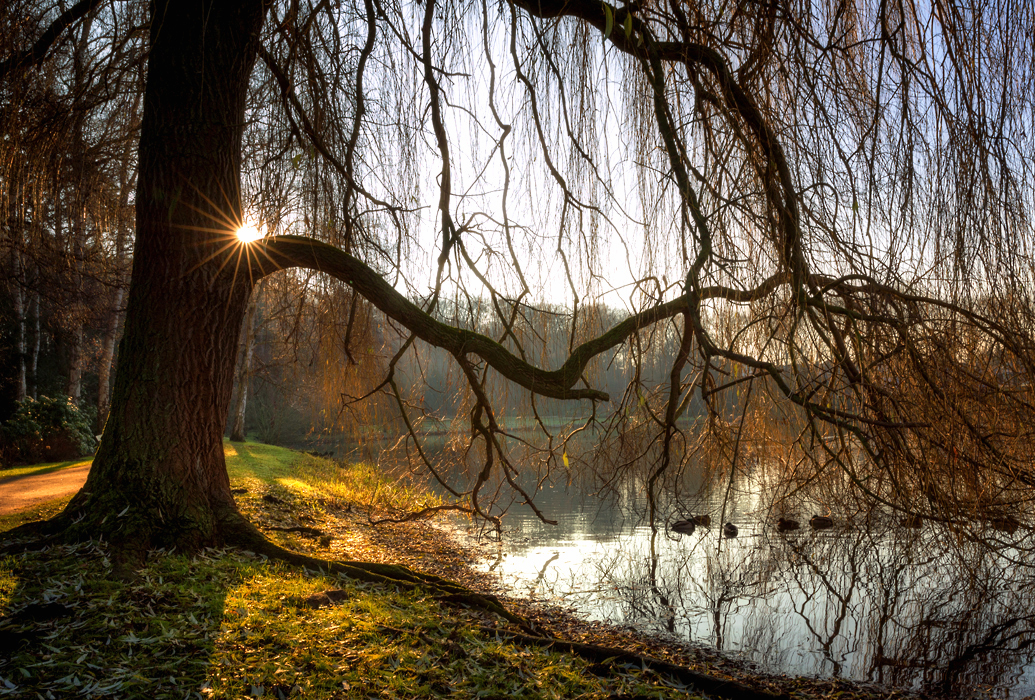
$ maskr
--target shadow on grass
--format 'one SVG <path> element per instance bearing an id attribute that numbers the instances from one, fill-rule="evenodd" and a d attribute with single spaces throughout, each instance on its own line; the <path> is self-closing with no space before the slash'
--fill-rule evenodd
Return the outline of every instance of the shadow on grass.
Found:
<path id="1" fill-rule="evenodd" d="M 153 550 L 140 568 L 128 573 L 113 563 L 119 553 L 104 541 L 57 545 L 0 558 L 0 697 L 220 698 L 261 697 L 505 697 L 510 698 L 640 696 L 688 699 L 686 686 L 633 666 L 603 677 L 588 671 L 588 662 L 580 657 L 514 642 L 499 634 L 501 620 L 479 608 L 458 605 L 432 591 L 353 581 L 267 561 L 242 550 L 209 550 L 193 555 Z M 228 462 L 246 476 L 276 479 L 298 455 L 271 446 L 246 444 L 227 449 Z M 334 588 L 333 604 L 325 606 L 315 594 Z"/>
<path id="2" fill-rule="evenodd" d="M 702 697 L 634 666 L 605 680 L 588 670 L 589 663 L 580 657 L 515 643 L 488 627 L 484 614 L 461 607 L 446 607 L 427 592 L 345 580 L 258 560 L 243 552 L 209 550 L 193 557 L 157 551 L 128 580 L 115 577 L 110 547 L 94 541 L 0 559 L 0 690 L 0 696 L 33 697 L 187 698 L 294 697 L 335 698 L 366 697 L 487 697 L 504 698 L 643 696 L 683 699 Z"/>
<path id="3" fill-rule="evenodd" d="M 381 629 L 407 625 L 415 605 L 426 609 L 411 595 L 381 590 L 266 561 L 244 551 L 207 550 L 195 555 L 153 550 L 140 568 L 120 578 L 113 563 L 117 553 L 107 542 L 89 541 L 0 558 L 0 696 L 56 698 L 73 697 L 146 698 L 334 697 L 349 687 L 389 687 L 392 679 L 365 670 L 343 681 L 342 655 L 360 635 L 369 641 L 372 652 L 382 654 Z M 330 610 L 312 610 L 305 604 L 310 595 L 330 589 L 346 589 L 347 602 Z M 426 619 L 433 616 L 423 608 L 417 614 Z"/>
<path id="4" fill-rule="evenodd" d="M 113 576 L 112 553 L 105 543 L 93 541 L 71 545 L 61 545 L 0 559 L 0 696 L 5 689 L 14 694 L 47 697 L 177 697 L 194 696 L 206 682 L 214 650 L 214 639 L 223 616 L 228 585 L 239 576 L 237 560 L 202 557 L 154 556 L 128 581 Z"/>

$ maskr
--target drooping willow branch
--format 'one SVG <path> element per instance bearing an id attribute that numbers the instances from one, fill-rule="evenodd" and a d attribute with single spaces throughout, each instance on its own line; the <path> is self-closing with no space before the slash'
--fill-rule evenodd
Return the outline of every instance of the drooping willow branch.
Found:
<path id="1" fill-rule="evenodd" d="M 690 69 L 701 68 L 712 76 L 719 88 L 719 95 L 729 110 L 728 118 L 740 136 L 746 149 L 759 151 L 755 173 L 764 185 L 770 209 L 776 221 L 773 239 L 778 251 L 781 269 L 788 271 L 793 288 L 801 291 L 792 297 L 802 302 L 807 291 L 814 299 L 803 304 L 813 326 L 829 334 L 828 344 L 853 385 L 865 384 L 863 373 L 853 359 L 843 330 L 830 321 L 831 311 L 822 305 L 823 298 L 805 257 L 798 199 L 789 161 L 774 130 L 749 92 L 735 78 L 727 60 L 717 50 L 685 38 L 681 41 L 661 40 L 655 35 L 649 23 L 637 16 L 634 4 L 618 7 L 592 0 L 515 0 L 515 4 L 533 16 L 543 18 L 575 17 L 593 26 L 616 48 L 640 60 L 653 92 L 655 117 L 684 206 L 688 209 L 699 236 L 699 249 L 687 274 L 687 293 L 696 293 L 690 301 L 704 300 L 699 274 L 714 257 L 710 229 L 684 167 L 687 158 L 683 144 L 675 135 L 675 126 L 664 96 L 666 70 L 662 63 L 681 63 Z M 703 325 L 694 322 L 699 341 L 705 348 L 712 344 Z M 786 394 L 788 389 L 771 366 L 768 370 Z M 736 119 L 741 120 L 751 137 L 735 127 Z M 696 320 L 699 313 L 692 307 L 690 316 Z M 760 363 L 748 363 L 760 368 Z"/>

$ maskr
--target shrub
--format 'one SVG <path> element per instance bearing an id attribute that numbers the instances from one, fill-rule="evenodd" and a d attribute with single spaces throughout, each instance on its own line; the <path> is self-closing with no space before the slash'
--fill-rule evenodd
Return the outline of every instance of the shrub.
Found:
<path id="1" fill-rule="evenodd" d="M 96 440 L 90 428 L 93 418 L 91 410 L 78 407 L 71 398 L 53 399 L 45 396 L 36 401 L 30 396 L 20 401 L 14 414 L 2 427 L 2 452 L 5 463 L 27 463 L 68 460 L 93 453 L 96 447 Z"/>

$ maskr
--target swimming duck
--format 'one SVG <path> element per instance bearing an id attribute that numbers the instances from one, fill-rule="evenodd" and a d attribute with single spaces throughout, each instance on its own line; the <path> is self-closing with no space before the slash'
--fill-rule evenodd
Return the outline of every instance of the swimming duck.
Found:
<path id="1" fill-rule="evenodd" d="M 693 520 L 681 520 L 673 522 L 670 526 L 670 530 L 683 534 L 687 534 L 688 535 L 693 533 L 695 529 L 695 524 Z"/>
<path id="2" fill-rule="evenodd" d="M 793 519 L 779 518 L 777 524 L 777 530 L 780 532 L 792 531 L 793 530 L 798 530 L 800 526 L 799 522 Z"/>
<path id="3" fill-rule="evenodd" d="M 738 528 L 730 522 L 726 522 L 723 527 L 723 535 L 728 538 L 733 538 L 737 537 L 738 533 Z"/>
<path id="4" fill-rule="evenodd" d="M 834 522 L 832 518 L 828 516 L 824 516 L 814 515 L 809 522 L 811 528 L 815 530 L 825 529 L 829 529 L 834 526 Z"/>

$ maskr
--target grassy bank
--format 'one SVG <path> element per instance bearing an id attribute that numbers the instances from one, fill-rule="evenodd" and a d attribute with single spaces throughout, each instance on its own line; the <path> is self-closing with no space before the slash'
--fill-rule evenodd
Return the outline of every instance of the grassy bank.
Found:
<path id="1" fill-rule="evenodd" d="M 0 557 L 0 697 L 209 698 L 688 698 L 701 697 L 680 674 L 581 647 L 576 654 L 544 647 L 521 635 L 521 630 L 465 598 L 430 588 L 365 583 L 271 563 L 244 551 L 212 550 L 191 556 L 156 551 L 142 568 L 126 578 L 115 576 L 114 554 L 105 543 L 93 541 Z M 242 510 L 276 542 L 326 558 L 402 563 L 477 587 L 486 583 L 466 567 L 466 555 L 443 534 L 423 523 L 371 527 L 370 513 L 425 504 L 431 497 L 386 481 L 371 466 L 338 464 L 272 446 L 249 444 L 225 446 L 231 481 Z M 682 655 L 639 638 L 512 602 L 517 611 L 533 620 L 539 634 L 550 628 L 573 641 L 615 645 L 664 657 L 679 665 L 802 697 L 875 697 L 857 688 L 789 679 L 761 679 L 725 666 L 719 657 Z"/>
<path id="2" fill-rule="evenodd" d="M 488 613 L 446 601 L 432 591 L 368 584 L 272 564 L 244 552 L 213 550 L 194 556 L 159 551 L 127 581 L 113 576 L 112 553 L 102 542 L 89 542 L 4 557 L 0 567 L 0 696 L 204 698 L 279 697 L 536 697 L 685 696 L 680 685 L 638 669 L 621 669 L 605 678 L 586 671 L 593 665 L 579 657 L 528 647 L 496 638 L 500 620 Z M 406 553 L 396 552 L 392 536 L 363 524 L 368 507 L 406 507 L 422 496 L 379 481 L 374 470 L 361 464 L 344 470 L 330 462 L 264 445 L 227 445 L 228 468 L 242 508 L 280 542 L 334 557 L 344 555 L 378 561 L 405 559 L 416 562 L 435 554 L 434 537 L 415 525 L 403 538 L 411 545 Z"/>

